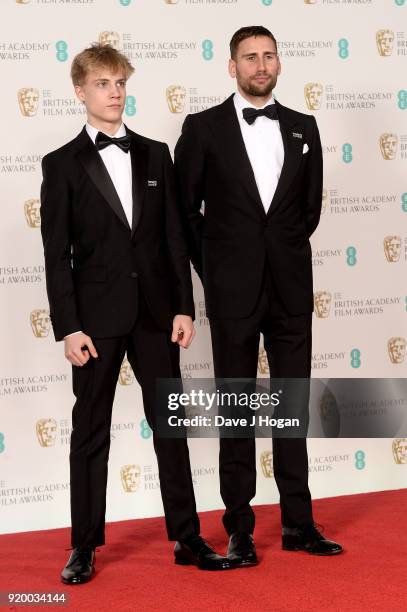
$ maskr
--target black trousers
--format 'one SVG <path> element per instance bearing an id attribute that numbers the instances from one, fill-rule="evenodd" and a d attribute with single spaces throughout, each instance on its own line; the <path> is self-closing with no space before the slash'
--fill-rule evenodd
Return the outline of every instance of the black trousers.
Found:
<path id="1" fill-rule="evenodd" d="M 264 334 L 264 345 L 268 359 L 271 378 L 310 378 L 311 367 L 312 315 L 290 316 L 279 297 L 269 270 L 266 265 L 261 293 L 254 312 L 245 319 L 210 320 L 215 374 L 215 378 L 257 378 L 257 370 L 260 332 Z M 221 495 L 226 508 L 223 520 L 225 528 L 229 535 L 237 531 L 254 532 L 255 518 L 250 502 L 256 493 L 256 468 L 255 439 L 221 438 L 219 462 Z M 301 527 L 313 522 L 311 499 L 308 484 L 308 458 L 305 438 L 273 438 L 273 459 L 275 480 L 279 491 L 282 525 L 286 527 Z"/>
<path id="2" fill-rule="evenodd" d="M 196 509 L 187 443 L 186 439 L 165 439 L 155 437 L 155 388 L 156 378 L 180 377 L 179 360 L 179 346 L 170 341 L 171 331 L 166 332 L 158 329 L 151 317 L 144 300 L 140 297 L 136 323 L 129 334 L 123 337 L 102 339 L 93 338 L 99 357 L 95 359 L 91 358 L 84 367 L 73 367 L 73 388 L 76 399 L 72 414 L 73 427 L 70 452 L 72 547 L 92 546 L 96 547 L 105 543 L 104 533 L 109 449 L 112 409 L 119 372 L 125 352 L 142 389 L 145 416 L 153 432 L 153 441 L 158 463 L 161 491 L 169 540 L 179 540 L 199 531 L 199 522 Z"/>

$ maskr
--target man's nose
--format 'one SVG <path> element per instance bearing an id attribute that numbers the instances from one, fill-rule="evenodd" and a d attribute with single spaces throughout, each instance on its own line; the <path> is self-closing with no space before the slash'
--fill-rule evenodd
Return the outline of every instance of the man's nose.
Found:
<path id="1" fill-rule="evenodd" d="M 258 61 L 258 70 L 263 72 L 264 70 L 265 72 L 265 63 L 264 59 L 260 57 Z"/>
<path id="2" fill-rule="evenodd" d="M 111 96 L 115 98 L 119 98 L 121 95 L 121 89 L 119 86 L 115 85 L 114 84 L 111 90 Z"/>

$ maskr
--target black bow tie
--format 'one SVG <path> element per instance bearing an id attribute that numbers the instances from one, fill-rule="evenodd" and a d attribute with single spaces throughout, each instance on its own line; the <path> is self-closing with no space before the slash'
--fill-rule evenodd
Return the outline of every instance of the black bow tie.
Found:
<path id="1" fill-rule="evenodd" d="M 261 109 L 257 109 L 250 107 L 243 109 L 243 117 L 248 124 L 251 125 L 256 121 L 257 117 L 264 116 L 272 120 L 278 120 L 278 113 L 277 109 L 276 104 L 271 104 Z"/>
<path id="2" fill-rule="evenodd" d="M 103 149 L 112 144 L 118 146 L 123 152 L 128 153 L 130 146 L 131 141 L 128 135 L 117 138 L 112 138 L 101 132 L 98 132 L 95 142 L 98 151 Z"/>

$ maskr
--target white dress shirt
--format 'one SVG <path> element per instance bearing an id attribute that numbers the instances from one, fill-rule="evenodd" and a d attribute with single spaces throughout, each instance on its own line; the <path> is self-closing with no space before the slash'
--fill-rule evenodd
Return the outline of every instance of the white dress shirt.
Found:
<path id="1" fill-rule="evenodd" d="M 117 145 L 111 144 L 98 152 L 103 161 L 115 188 L 121 202 L 130 227 L 132 226 L 132 212 L 133 208 L 132 187 L 132 176 L 131 157 L 130 152 L 126 153 L 120 149 Z M 94 143 L 99 130 L 95 128 L 90 124 L 86 122 L 86 130 L 89 136 Z M 126 135 L 125 127 L 123 123 L 113 137 L 121 137 Z M 76 331 L 64 337 L 66 338 L 82 331 Z"/>
<path id="2" fill-rule="evenodd" d="M 284 149 L 279 122 L 263 116 L 258 117 L 251 126 L 243 119 L 243 109 L 248 107 L 257 108 L 245 99 L 238 91 L 234 97 L 234 103 L 245 146 L 253 171 L 262 203 L 267 213 L 274 196 L 284 162 Z M 262 108 L 275 103 L 272 96 Z"/>
<path id="3" fill-rule="evenodd" d="M 120 149 L 117 145 L 111 144 L 98 152 L 103 161 L 112 181 L 120 200 L 130 227 L 132 227 L 132 212 L 133 208 L 132 187 L 132 176 L 131 157 L 130 152 L 126 153 Z M 89 136 L 94 143 L 99 130 L 86 122 L 86 129 Z M 126 131 L 123 123 L 113 137 L 119 138 L 126 135 Z"/>

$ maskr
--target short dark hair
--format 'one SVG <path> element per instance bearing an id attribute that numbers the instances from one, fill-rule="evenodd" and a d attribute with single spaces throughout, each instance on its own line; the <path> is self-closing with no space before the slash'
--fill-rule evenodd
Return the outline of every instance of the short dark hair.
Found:
<path id="1" fill-rule="evenodd" d="M 246 39 L 252 37 L 264 36 L 270 38 L 274 43 L 277 50 L 277 42 L 273 34 L 266 28 L 262 26 L 246 26 L 248 27 L 243 27 L 234 33 L 230 42 L 230 50 L 231 58 L 235 59 L 238 47 L 241 42 Z"/>

